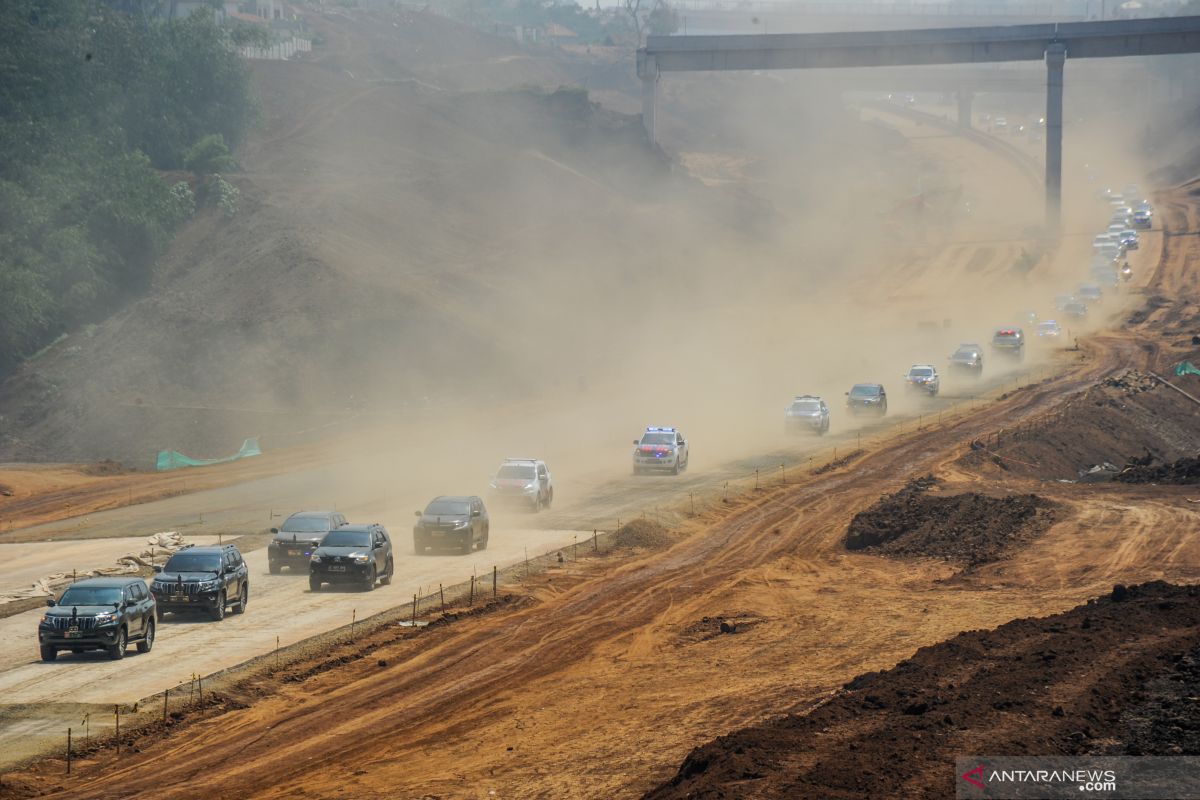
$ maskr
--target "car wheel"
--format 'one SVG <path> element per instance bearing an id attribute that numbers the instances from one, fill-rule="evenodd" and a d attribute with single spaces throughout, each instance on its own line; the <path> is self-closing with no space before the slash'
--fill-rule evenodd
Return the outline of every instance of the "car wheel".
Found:
<path id="1" fill-rule="evenodd" d="M 548 511 L 551 507 L 553 502 L 554 495 L 552 489 L 548 495 L 545 502 L 545 507 Z"/>
<path id="2" fill-rule="evenodd" d="M 632 474 L 633 476 L 637 476 L 641 475 L 641 470 L 638 466 L 634 466 L 632 470 Z"/>
<path id="3" fill-rule="evenodd" d="M 427 548 L 427 544 L 422 538 L 414 538 L 414 553 L 419 556 L 424 554 Z"/>
<path id="4" fill-rule="evenodd" d="M 311 592 L 319 592 L 321 589 L 321 582 L 318 578 L 314 576 L 310 576 L 309 583 L 309 587 Z"/>
<path id="5" fill-rule="evenodd" d="M 393 560 L 390 556 L 387 560 L 385 574 L 380 579 L 381 585 L 389 585 L 391 584 L 394 571 L 394 565 Z"/>
<path id="6" fill-rule="evenodd" d="M 155 622 L 149 621 L 146 631 L 142 640 L 138 642 L 136 646 L 139 653 L 149 653 L 153 646 L 156 630 Z"/>
<path id="7" fill-rule="evenodd" d="M 679 475 L 681 468 L 680 462 L 677 458 L 671 469 L 670 474 L 673 475 Z"/>
<path id="8" fill-rule="evenodd" d="M 488 545 L 489 535 L 490 531 L 486 527 L 481 540 L 479 550 L 486 550 Z"/>
<path id="9" fill-rule="evenodd" d="M 244 582 L 239 595 L 239 599 L 232 609 L 234 614 L 241 614 L 245 612 L 248 601 L 248 586 Z"/>
<path id="10" fill-rule="evenodd" d="M 362 588 L 366 591 L 373 591 L 378 577 L 376 568 L 372 563 L 365 582 Z"/>
<path id="11" fill-rule="evenodd" d="M 532 504 L 531 511 L 534 515 L 540 512 L 542 507 L 542 502 L 540 492 L 535 498 Z"/>
<path id="12" fill-rule="evenodd" d="M 116 640 L 114 644 L 106 649 L 110 659 L 117 660 L 125 658 L 125 652 L 127 645 L 127 635 L 125 629 L 121 628 L 118 632 Z"/>
<path id="13" fill-rule="evenodd" d="M 218 596 L 216 606 L 210 610 L 210 614 L 213 620 L 218 621 L 224 620 L 227 600 L 225 592 L 223 590 Z"/>
<path id="14" fill-rule="evenodd" d="M 470 554 L 474 548 L 474 543 L 473 541 L 474 535 L 472 531 L 467 531 L 464 535 L 460 548 L 462 554 Z"/>
<path id="15" fill-rule="evenodd" d="M 272 561 L 273 562 L 269 562 L 269 571 L 271 575 L 276 575 L 281 574 L 282 566 L 276 562 Z"/>
<path id="16" fill-rule="evenodd" d="M 42 646 L 40 648 L 40 656 L 42 661 L 49 662 L 57 660 L 58 650 L 52 647 Z"/>

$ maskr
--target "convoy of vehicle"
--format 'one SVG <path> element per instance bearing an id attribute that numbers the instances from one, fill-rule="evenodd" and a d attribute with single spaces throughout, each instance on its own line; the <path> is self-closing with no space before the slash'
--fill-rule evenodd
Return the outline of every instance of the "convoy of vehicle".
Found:
<path id="1" fill-rule="evenodd" d="M 1024 348 L 1025 340 L 1023 331 L 1019 328 L 999 328 L 994 332 L 991 342 L 991 348 L 993 352 L 1002 356 L 1018 360 L 1024 359 Z"/>
<path id="2" fill-rule="evenodd" d="M 857 415 L 865 413 L 872 413 L 882 417 L 887 414 L 887 396 L 884 387 L 877 383 L 862 383 L 854 385 L 846 394 L 847 399 L 846 403 L 847 409 L 851 414 Z"/>
<path id="3" fill-rule="evenodd" d="M 940 388 L 940 379 L 936 370 L 932 365 L 913 365 L 904 377 L 907 386 L 910 391 L 917 391 L 932 396 L 936 396 Z"/>
<path id="4" fill-rule="evenodd" d="M 982 373 L 983 367 L 983 350 L 981 345 L 973 343 L 961 343 L 949 359 L 951 367 L 958 371 L 968 373 L 975 377 L 979 377 Z"/>

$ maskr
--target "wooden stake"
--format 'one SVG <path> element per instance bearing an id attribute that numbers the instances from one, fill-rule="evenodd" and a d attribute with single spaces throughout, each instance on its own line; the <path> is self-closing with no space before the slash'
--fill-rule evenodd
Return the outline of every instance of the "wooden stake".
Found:
<path id="1" fill-rule="evenodd" d="M 168 716 L 168 707 L 169 689 L 164 690 L 163 713 L 163 722 L 165 726 Z"/>
<path id="2" fill-rule="evenodd" d="M 66 760 L 66 774 L 71 774 L 72 756 L 72 729 L 68 727 L 67 737 Z"/>
<path id="3" fill-rule="evenodd" d="M 498 590 L 498 568 L 494 564 L 493 571 L 493 597 L 496 598 Z"/>
<path id="4" fill-rule="evenodd" d="M 444 592 L 442 584 L 439 584 L 439 593 L 441 605 L 441 611 L 444 616 L 445 613 L 445 607 Z"/>
<path id="5" fill-rule="evenodd" d="M 114 704 L 115 733 L 116 756 L 120 756 L 120 744 L 119 721 L 119 705 Z"/>
<path id="6" fill-rule="evenodd" d="M 470 580 L 469 606 L 473 606 L 473 602 L 475 585 L 475 575 L 473 574 Z"/>

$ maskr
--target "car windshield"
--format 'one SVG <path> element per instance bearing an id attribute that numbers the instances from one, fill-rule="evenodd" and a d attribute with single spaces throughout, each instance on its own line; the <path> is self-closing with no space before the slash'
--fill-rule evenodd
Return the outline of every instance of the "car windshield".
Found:
<path id="1" fill-rule="evenodd" d="M 855 385 L 850 392 L 850 396 L 855 397 L 872 397 L 878 395 L 878 389 L 876 386 L 866 385 Z"/>
<path id="2" fill-rule="evenodd" d="M 292 517 L 285 522 L 281 529 L 282 532 L 293 533 L 302 533 L 325 532 L 329 530 L 330 526 L 328 517 Z"/>
<path id="3" fill-rule="evenodd" d="M 72 586 L 65 591 L 58 603 L 64 606 L 113 605 L 122 601 L 122 590 L 118 587 L 98 587 Z"/>
<path id="4" fill-rule="evenodd" d="M 934 373 L 933 369 L 928 367 L 912 367 L 909 372 L 909 377 L 931 377 Z"/>
<path id="5" fill-rule="evenodd" d="M 208 572 L 217 573 L 220 569 L 221 559 L 219 555 L 214 554 L 181 552 L 174 555 L 168 560 L 164 568 L 164 572 Z"/>
<path id="6" fill-rule="evenodd" d="M 994 341 L 1011 341 L 1019 339 L 1018 334 L 1012 331 L 1004 331 L 998 332 L 994 335 Z"/>
<path id="7" fill-rule="evenodd" d="M 973 348 L 961 348 L 955 352 L 954 357 L 961 359 L 967 359 L 977 357 L 977 351 Z"/>
<path id="8" fill-rule="evenodd" d="M 371 534 L 367 531 L 358 531 L 341 529 L 329 532 L 321 541 L 320 546 L 325 547 L 366 547 L 371 545 Z"/>
<path id="9" fill-rule="evenodd" d="M 506 464 L 501 467 L 497 474 L 497 478 L 504 479 L 533 479 L 536 475 L 534 465 L 528 465 Z"/>
<path id="10" fill-rule="evenodd" d="M 645 433 L 641 440 L 641 444 L 646 445 L 670 445 L 675 443 L 675 435 L 671 433 Z"/>
<path id="11" fill-rule="evenodd" d="M 465 501 L 447 500 L 434 500 L 426 508 L 425 513 L 429 515 L 458 516 L 465 516 L 469 514 L 470 508 L 469 503 Z"/>
<path id="12" fill-rule="evenodd" d="M 820 410 L 819 402 L 811 400 L 806 400 L 802 401 L 794 401 L 791 406 L 791 411 L 795 413 L 808 414 L 818 413 Z"/>
<path id="13" fill-rule="evenodd" d="M 1039 325 L 1039 329 L 1045 331 L 1055 331 L 1058 327 L 1057 323 L 1053 322 L 1044 322 Z"/>

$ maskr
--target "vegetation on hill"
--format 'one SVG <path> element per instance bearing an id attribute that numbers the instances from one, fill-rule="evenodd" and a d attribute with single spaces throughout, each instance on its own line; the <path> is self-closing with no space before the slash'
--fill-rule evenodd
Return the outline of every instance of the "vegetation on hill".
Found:
<path id="1" fill-rule="evenodd" d="M 172 21 L 139 14 L 128 14 L 93 0 L 8 0 L 0 5 L 0 376 L 62 331 L 110 312 L 115 304 L 148 286 L 155 261 L 191 208 L 190 192 L 173 189 L 159 173 L 202 163 L 230 164 L 219 151 L 240 141 L 254 113 L 246 67 L 235 54 L 239 31 L 221 28 L 207 12 Z"/>

